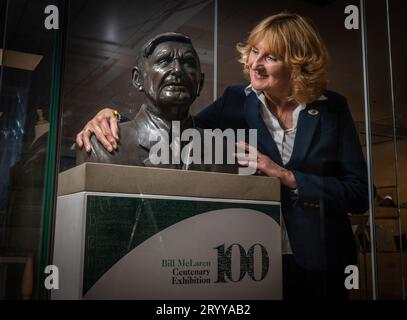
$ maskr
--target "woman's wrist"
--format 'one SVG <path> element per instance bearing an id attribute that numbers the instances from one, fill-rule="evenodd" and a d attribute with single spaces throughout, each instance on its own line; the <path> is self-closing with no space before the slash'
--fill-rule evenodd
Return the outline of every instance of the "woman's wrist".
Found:
<path id="1" fill-rule="evenodd" d="M 297 185 L 296 181 L 295 176 L 292 171 L 286 169 L 282 169 L 280 177 L 279 177 L 282 184 L 287 186 L 292 189 L 297 189 Z"/>

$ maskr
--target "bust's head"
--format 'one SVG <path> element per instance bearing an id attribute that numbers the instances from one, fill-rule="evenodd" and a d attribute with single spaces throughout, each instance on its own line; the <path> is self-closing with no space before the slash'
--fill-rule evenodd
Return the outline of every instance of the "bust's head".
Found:
<path id="1" fill-rule="evenodd" d="M 201 72 L 200 60 L 191 42 L 190 38 L 184 35 L 176 33 L 165 33 L 159 35 L 148 41 L 141 47 L 137 65 L 133 69 L 132 77 L 134 86 L 145 93 L 148 100 L 148 106 L 157 114 L 168 120 L 181 120 L 187 116 L 190 106 L 199 94 L 203 85 L 204 76 Z"/>

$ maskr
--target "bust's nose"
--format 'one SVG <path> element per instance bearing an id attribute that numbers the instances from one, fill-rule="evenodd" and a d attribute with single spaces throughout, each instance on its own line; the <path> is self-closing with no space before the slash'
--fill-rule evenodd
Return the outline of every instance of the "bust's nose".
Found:
<path id="1" fill-rule="evenodd" d="M 171 73 L 174 74 L 180 74 L 182 71 L 182 66 L 180 62 L 179 58 L 174 58 L 173 63 L 172 61 L 172 66 Z"/>

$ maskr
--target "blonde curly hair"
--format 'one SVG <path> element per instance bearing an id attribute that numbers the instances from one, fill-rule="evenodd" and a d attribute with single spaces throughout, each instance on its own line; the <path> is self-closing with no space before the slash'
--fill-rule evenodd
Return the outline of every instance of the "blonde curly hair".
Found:
<path id="1" fill-rule="evenodd" d="M 258 44 L 261 40 L 266 39 L 266 50 L 273 55 L 282 58 L 285 63 L 291 70 L 291 94 L 288 100 L 306 104 L 318 99 L 327 85 L 327 79 L 328 51 L 322 39 L 310 21 L 297 14 L 283 12 L 269 17 L 260 22 L 250 33 L 246 43 L 238 43 L 236 47 L 240 54 L 239 62 L 243 64 L 244 72 L 248 75 L 248 58 L 252 48 Z"/>

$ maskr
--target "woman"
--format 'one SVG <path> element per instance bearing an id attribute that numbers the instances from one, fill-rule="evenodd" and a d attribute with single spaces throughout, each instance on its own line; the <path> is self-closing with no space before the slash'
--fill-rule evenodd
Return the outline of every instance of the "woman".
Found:
<path id="1" fill-rule="evenodd" d="M 237 48 L 241 55 L 240 61 L 250 79 L 250 85 L 232 86 L 227 88 L 222 97 L 206 108 L 195 117 L 196 124 L 203 128 L 219 129 L 235 128 L 258 129 L 258 157 L 247 161 L 238 156 L 241 165 L 255 166 L 261 174 L 280 178 L 282 186 L 281 194 L 282 208 L 284 291 L 284 299 L 347 299 L 348 293 L 344 286 L 344 267 L 357 263 L 354 239 L 347 213 L 364 213 L 368 208 L 367 174 L 363 156 L 351 115 L 344 97 L 326 89 L 328 56 L 326 48 L 318 33 L 306 19 L 297 14 L 281 13 L 261 21 L 251 32 L 245 44 L 238 44 Z M 104 109 L 77 135 L 77 144 L 89 148 L 89 135 L 94 132 L 100 141 L 110 150 L 117 147 L 118 131 L 113 109 Z M 247 150 L 255 147 L 244 145 Z"/>

